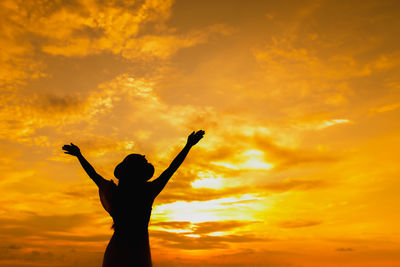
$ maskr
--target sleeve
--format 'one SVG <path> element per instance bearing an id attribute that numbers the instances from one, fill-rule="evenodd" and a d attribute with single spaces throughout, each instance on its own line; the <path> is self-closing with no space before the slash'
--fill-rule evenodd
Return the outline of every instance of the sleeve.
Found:
<path id="1" fill-rule="evenodd" d="M 99 194 L 101 203 L 104 209 L 111 215 L 112 200 L 113 194 L 116 188 L 116 186 L 113 181 L 108 181 L 106 180 L 105 182 L 100 184 L 99 189 Z"/>

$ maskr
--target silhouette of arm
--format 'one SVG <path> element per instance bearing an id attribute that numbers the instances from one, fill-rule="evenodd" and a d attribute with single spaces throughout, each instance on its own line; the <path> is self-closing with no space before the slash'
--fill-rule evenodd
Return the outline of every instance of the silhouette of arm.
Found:
<path id="1" fill-rule="evenodd" d="M 175 172 L 180 166 L 183 162 L 191 148 L 196 144 L 198 143 L 200 139 L 202 139 L 205 132 L 202 130 L 196 132 L 192 132 L 189 136 L 187 142 L 185 146 L 182 150 L 175 158 L 170 165 L 157 179 L 152 182 L 151 182 L 153 186 L 153 192 L 155 198 L 163 189 L 169 180 Z"/>
<path id="2" fill-rule="evenodd" d="M 101 175 L 99 175 L 91 165 L 84 157 L 81 153 L 79 148 L 75 145 L 72 142 L 71 145 L 65 145 L 61 148 L 67 152 L 63 152 L 77 157 L 79 161 L 83 168 L 91 179 L 95 182 L 98 187 L 100 187 L 102 183 L 106 181 Z"/>

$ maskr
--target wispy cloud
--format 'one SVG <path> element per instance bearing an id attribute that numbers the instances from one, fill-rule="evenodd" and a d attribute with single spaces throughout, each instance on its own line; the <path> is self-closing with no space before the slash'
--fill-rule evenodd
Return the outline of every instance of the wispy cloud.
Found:
<path id="1" fill-rule="evenodd" d="M 396 110 L 399 108 L 400 108 L 400 103 L 394 103 L 396 104 L 391 104 L 385 105 L 380 107 L 372 108 L 371 109 L 372 112 L 381 113 L 387 112 L 391 111 Z"/>
<path id="2" fill-rule="evenodd" d="M 337 248 L 336 251 L 341 252 L 351 252 L 355 250 L 352 248 Z"/>
<path id="3" fill-rule="evenodd" d="M 309 227 L 319 225 L 323 222 L 319 221 L 315 221 L 309 220 L 311 221 L 305 220 L 295 220 L 291 221 L 283 221 L 278 223 L 278 226 L 284 228 L 296 228 Z"/>
<path id="4" fill-rule="evenodd" d="M 215 236 L 211 236 L 207 235 L 201 236 L 190 236 L 174 233 L 162 231 L 153 231 L 152 235 L 157 239 L 162 239 L 166 247 L 170 247 L 177 248 L 185 250 L 202 250 L 222 248 L 227 248 L 229 245 L 229 243 L 248 243 L 255 242 L 263 240 L 262 239 L 253 235 L 237 235 Z"/>

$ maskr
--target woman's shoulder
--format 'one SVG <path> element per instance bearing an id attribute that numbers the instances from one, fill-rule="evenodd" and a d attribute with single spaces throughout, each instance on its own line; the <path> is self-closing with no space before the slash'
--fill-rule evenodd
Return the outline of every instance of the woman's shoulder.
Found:
<path id="1" fill-rule="evenodd" d="M 110 213 L 111 211 L 112 200 L 113 196 L 117 189 L 117 185 L 115 184 L 113 180 L 104 180 L 100 186 L 99 187 L 99 191 L 100 199 L 101 203 L 106 211 Z"/>
<path id="2" fill-rule="evenodd" d="M 113 180 L 108 180 L 104 179 L 100 184 L 99 186 L 99 190 L 107 190 L 116 189 L 117 187 L 117 186 Z"/>

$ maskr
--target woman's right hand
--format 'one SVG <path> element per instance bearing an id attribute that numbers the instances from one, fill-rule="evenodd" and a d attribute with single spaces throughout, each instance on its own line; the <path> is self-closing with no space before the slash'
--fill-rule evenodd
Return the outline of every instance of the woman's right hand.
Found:
<path id="1" fill-rule="evenodd" d="M 81 153 L 79 147 L 75 145 L 72 142 L 71 145 L 65 145 L 61 148 L 66 151 L 63 153 L 69 154 L 75 156 L 79 156 Z"/>

